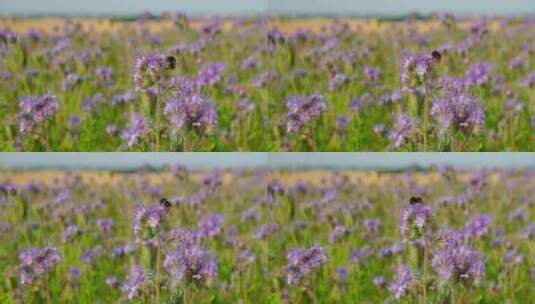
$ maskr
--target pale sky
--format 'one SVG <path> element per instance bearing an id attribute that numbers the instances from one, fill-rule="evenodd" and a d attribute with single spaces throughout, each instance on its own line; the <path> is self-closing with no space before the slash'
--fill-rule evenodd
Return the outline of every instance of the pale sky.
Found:
<path id="1" fill-rule="evenodd" d="M 0 14 L 49 14 L 72 15 L 96 14 L 111 15 L 135 15 L 147 10 L 153 13 L 160 13 L 164 11 L 181 11 L 192 14 L 263 14 L 267 13 L 302 14 L 387 15 L 398 15 L 405 14 L 415 11 L 426 13 L 434 11 L 449 11 L 458 13 L 477 14 L 510 14 L 535 13 L 535 0 L 393 0 L 254 0 L 91 0 L 87 1 L 79 0 L 0 0 Z"/>
<path id="2" fill-rule="evenodd" d="M 535 168 L 535 153 L 261 153 L 227 153 L 0 153 L 0 168 L 61 168 L 82 169 L 86 168 L 103 169 L 135 169 L 147 163 L 157 167 L 162 165 L 179 164 L 194 168 L 230 167 L 251 168 L 255 167 L 268 168 L 313 168 L 384 169 L 400 169 L 416 165 L 423 167 L 431 165 L 449 165 L 461 168 L 499 167 L 506 168 Z"/>

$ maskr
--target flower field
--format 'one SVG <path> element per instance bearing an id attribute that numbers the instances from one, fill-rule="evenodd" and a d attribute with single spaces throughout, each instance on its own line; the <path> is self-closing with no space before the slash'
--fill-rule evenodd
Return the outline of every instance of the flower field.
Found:
<path id="1" fill-rule="evenodd" d="M 534 292 L 535 219 L 534 202 L 535 176 L 532 171 L 504 170 L 458 171 L 448 168 L 401 172 L 224 170 L 199 171 L 174 167 L 157 171 L 144 169 L 133 172 L 1 172 L 0 187 L 0 303 L 122 303 L 389 303 L 527 303 Z"/>
<path id="2" fill-rule="evenodd" d="M 276 17 L 217 17 L 195 18 L 180 14 L 167 14 L 154 19 L 142 16 L 133 21 L 60 19 L 51 21 L 0 19 L 0 150 L 6 151 L 535 151 L 535 79 L 534 42 L 535 24 L 533 17 L 485 18 L 481 17 L 463 18 L 443 13 L 426 19 L 406 18 L 402 20 L 320 19 L 305 20 Z"/>

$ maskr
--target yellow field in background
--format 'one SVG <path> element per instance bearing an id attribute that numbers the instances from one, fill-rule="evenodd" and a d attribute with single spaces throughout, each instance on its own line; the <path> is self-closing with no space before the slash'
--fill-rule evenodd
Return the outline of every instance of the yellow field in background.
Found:
<path id="1" fill-rule="evenodd" d="M 56 27 L 61 28 L 67 20 L 77 23 L 84 29 L 88 30 L 103 31 L 115 31 L 136 28 L 139 24 L 135 21 L 126 21 L 114 20 L 107 18 L 75 18 L 71 19 L 59 18 L 8 18 L 0 19 L 0 29 L 7 27 L 16 32 L 24 32 L 33 28 L 49 32 Z M 404 26 L 404 23 L 397 21 L 388 21 L 370 18 L 369 19 L 357 18 L 298 18 L 294 19 L 284 18 L 274 18 L 269 20 L 269 27 L 278 29 L 284 32 L 292 33 L 299 29 L 306 29 L 315 32 L 319 32 L 324 28 L 331 26 L 334 21 L 347 23 L 353 29 L 359 29 L 363 31 L 378 32 L 392 31 Z M 414 20 L 410 22 L 411 26 L 421 32 L 434 30 L 440 27 L 440 23 L 436 20 Z M 152 31 L 157 32 L 163 30 L 170 29 L 173 25 L 170 20 L 144 20 L 143 24 Z M 195 28 L 199 28 L 205 21 L 198 19 L 193 19 L 189 24 Z M 467 28 L 473 23 L 468 21 L 461 21 L 456 24 L 462 28 Z M 489 26 L 490 30 L 495 30 L 499 28 L 499 23 L 496 21 L 490 21 Z M 229 29 L 232 25 L 228 22 L 223 24 L 223 29 Z"/>
<path id="2" fill-rule="evenodd" d="M 351 181 L 366 185 L 385 185 L 395 180 L 399 181 L 402 177 L 402 173 L 391 173 L 375 171 L 338 170 L 334 171 L 324 170 L 308 170 L 294 171 L 274 170 L 269 173 L 268 180 L 275 180 L 284 184 L 290 185 L 298 181 L 301 181 L 313 184 L 319 184 L 325 179 L 330 180 L 334 175 L 346 175 Z M 8 180 L 16 184 L 21 185 L 31 181 L 38 181 L 45 184 L 52 184 L 57 180 L 70 176 L 78 175 L 83 181 L 98 184 L 119 184 L 133 179 L 137 176 L 136 173 L 125 173 L 106 171 L 71 171 L 49 170 L 37 170 L 35 171 L 0 171 L 0 182 Z M 143 177 L 152 183 L 157 184 L 172 182 L 175 177 L 168 171 L 162 172 L 144 172 Z M 418 184 L 423 186 L 437 182 L 441 177 L 439 173 L 435 172 L 413 172 L 412 175 Z M 236 180 L 233 172 L 229 171 L 223 171 L 222 176 L 222 180 L 224 184 L 231 184 Z M 193 181 L 199 181 L 206 175 L 208 171 L 193 171 L 189 173 Z M 500 178 L 499 173 L 493 172 L 489 174 L 488 183 L 496 183 L 500 182 Z M 458 173 L 461 180 L 468 180 L 472 174 L 468 173 Z"/>

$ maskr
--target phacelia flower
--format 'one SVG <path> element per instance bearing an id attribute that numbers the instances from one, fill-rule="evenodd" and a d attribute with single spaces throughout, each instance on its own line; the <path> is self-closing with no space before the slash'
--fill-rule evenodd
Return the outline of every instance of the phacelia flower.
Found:
<path id="1" fill-rule="evenodd" d="M 483 236 L 489 232 L 490 226 L 492 219 L 490 215 L 486 214 L 480 214 L 469 219 L 464 228 L 464 231 L 467 237 L 479 237 Z"/>
<path id="2" fill-rule="evenodd" d="M 450 280 L 457 281 L 473 282 L 484 277 L 485 273 L 485 266 L 483 258 L 481 254 L 468 246 L 458 237 L 448 237 L 446 233 L 443 237 L 443 244 L 433 255 L 431 263 L 432 266 L 436 271 L 444 283 Z"/>
<path id="3" fill-rule="evenodd" d="M 59 104 L 55 95 L 46 94 L 41 96 L 29 96 L 22 98 L 19 102 L 20 113 L 19 116 L 20 121 L 19 125 L 19 129 L 21 133 L 28 133 L 32 131 L 34 126 L 39 123 L 43 122 L 51 118 L 59 108 Z"/>
<path id="4" fill-rule="evenodd" d="M 144 238 L 143 233 L 146 226 L 148 228 L 154 232 L 161 226 L 167 212 L 166 207 L 159 205 L 151 205 L 149 206 L 143 206 L 137 207 L 135 211 L 134 218 L 133 232 L 137 243 L 143 242 Z"/>
<path id="5" fill-rule="evenodd" d="M 321 266 L 327 259 L 323 248 L 319 246 L 314 246 L 309 248 L 300 248 L 290 249 L 287 253 L 287 264 L 286 268 L 287 272 L 287 283 L 290 285 L 294 285 L 299 283 L 302 279 L 315 270 Z"/>
<path id="6" fill-rule="evenodd" d="M 286 104 L 288 109 L 287 116 L 286 132 L 290 133 L 294 133 L 298 131 L 301 126 L 314 119 L 320 116 L 322 112 L 326 109 L 326 105 L 325 101 L 322 96 L 318 94 L 314 94 L 307 97 L 293 97 L 287 100 Z"/>
<path id="7" fill-rule="evenodd" d="M 61 90 L 63 91 L 67 91 L 71 89 L 75 86 L 81 82 L 82 78 L 79 74 L 72 72 L 68 74 L 67 75 L 62 81 L 61 86 Z"/>
<path id="8" fill-rule="evenodd" d="M 144 91 L 154 84 L 159 82 L 163 79 L 163 71 L 175 68 L 176 58 L 157 53 L 149 53 L 147 54 L 141 54 L 136 58 L 134 66 L 133 81 L 136 91 Z"/>
<path id="9" fill-rule="evenodd" d="M 211 85 L 215 84 L 221 80 L 224 71 L 226 67 L 224 63 L 218 62 L 212 62 L 205 65 L 200 68 L 198 72 L 197 79 L 198 84 L 203 85 L 201 86 L 207 85 Z"/>
<path id="10" fill-rule="evenodd" d="M 413 271 L 406 265 L 399 264 L 395 271 L 395 276 L 394 280 L 388 283 L 388 290 L 393 294 L 396 299 L 400 299 L 408 293 L 416 282 L 416 277 Z"/>
<path id="11" fill-rule="evenodd" d="M 533 87 L 535 84 L 535 70 L 528 74 L 521 80 L 520 84 L 525 87 Z"/>
<path id="12" fill-rule="evenodd" d="M 413 82 L 414 78 L 413 74 L 416 73 L 418 80 L 423 81 L 428 74 L 430 73 L 434 66 L 440 59 L 440 53 L 435 51 L 430 54 L 423 53 L 413 54 L 409 54 L 405 56 L 402 62 L 401 67 L 401 77 L 402 91 L 411 91 L 414 87 Z"/>
<path id="13" fill-rule="evenodd" d="M 450 127 L 467 132 L 483 125 L 485 120 L 485 114 L 483 108 L 483 104 L 464 90 L 454 89 L 449 89 L 444 94 L 435 100 L 431 109 L 431 113 L 438 121 L 441 127 L 442 132 L 446 132 Z"/>
<path id="14" fill-rule="evenodd" d="M 224 216 L 221 214 L 211 214 L 204 217 L 199 221 L 198 226 L 198 232 L 201 236 L 206 237 L 213 237 L 221 233 L 223 229 L 224 220 Z"/>
<path id="15" fill-rule="evenodd" d="M 135 145 L 146 129 L 146 125 L 144 117 L 136 113 L 134 113 L 130 116 L 130 120 L 126 128 L 121 132 L 121 136 L 126 143 L 129 148 Z"/>
<path id="16" fill-rule="evenodd" d="M 197 130 L 201 130 L 216 125 L 218 120 L 217 107 L 215 103 L 205 96 L 198 92 L 183 93 L 179 92 L 176 96 L 167 101 L 164 109 L 164 113 L 176 129 L 180 129 L 184 127 L 189 129 L 193 128 Z"/>
<path id="17" fill-rule="evenodd" d="M 406 114 L 400 113 L 395 118 L 394 126 L 390 131 L 388 136 L 390 141 L 394 147 L 399 147 L 404 144 L 407 138 L 408 138 L 415 132 L 416 128 L 415 124 L 412 118 Z"/>
<path id="18" fill-rule="evenodd" d="M 186 245 L 179 243 L 175 251 L 170 252 L 165 258 L 164 263 L 164 267 L 172 275 L 172 285 L 176 286 L 179 283 L 185 278 L 192 281 L 201 282 L 205 282 L 216 277 L 217 275 L 218 269 L 216 260 L 214 256 L 199 244 L 195 243 Z"/>
<path id="19" fill-rule="evenodd" d="M 57 247 L 49 246 L 44 248 L 30 248 L 22 250 L 19 256 L 20 266 L 19 264 L 20 281 L 21 285 L 32 284 L 35 278 L 42 276 L 48 271 L 52 269 L 55 265 L 59 263 L 61 259 Z"/>
<path id="20" fill-rule="evenodd" d="M 129 275 L 127 279 L 121 286 L 121 291 L 126 294 L 127 298 L 131 299 L 135 298 L 143 287 L 146 281 L 146 277 L 144 271 L 142 267 L 138 265 L 133 265 L 130 269 Z"/>
<path id="21" fill-rule="evenodd" d="M 403 236 L 408 237 L 409 233 L 412 228 L 416 228 L 421 235 L 428 225 L 430 221 L 432 209 L 429 205 L 424 204 L 420 199 L 416 198 L 411 198 L 411 202 L 405 205 L 402 212 L 400 224 L 400 230 Z"/>
<path id="22" fill-rule="evenodd" d="M 482 85 L 488 82 L 491 78 L 492 64 L 488 62 L 479 62 L 481 63 L 476 63 L 469 66 L 465 74 L 465 79 L 466 83 L 470 86 L 477 86 Z"/>

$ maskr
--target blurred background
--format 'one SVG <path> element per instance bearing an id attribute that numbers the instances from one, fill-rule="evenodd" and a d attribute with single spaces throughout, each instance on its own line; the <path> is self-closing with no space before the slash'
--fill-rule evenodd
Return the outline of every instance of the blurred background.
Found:
<path id="1" fill-rule="evenodd" d="M 468 169 L 481 168 L 500 168 L 535 169 L 535 153 L 530 153 L 0 153 L 0 169 L 102 169 L 131 170 L 144 166 L 159 167 L 167 165 L 182 165 L 192 168 L 204 169 L 217 167 L 226 168 L 262 168 L 285 169 L 348 169 L 371 170 L 401 170 L 409 168 L 426 168 L 430 166 L 449 166 Z"/>
<path id="2" fill-rule="evenodd" d="M 138 15 L 144 12 L 159 14 L 166 11 L 179 11 L 192 15 L 206 15 L 221 14 L 242 15 L 275 14 L 303 16 L 311 15 L 338 16 L 400 16 L 418 12 L 424 14 L 439 11 L 447 11 L 459 14 L 483 14 L 496 15 L 519 14 L 530 14 L 535 12 L 535 0 L 451 0 L 447 1 L 429 0 L 377 0 L 373 1 L 363 0 L 180 0 L 176 1 L 162 0 L 101 0 L 83 1 L 61 0 L 0 0 L 0 15 L 33 15 L 56 16 L 129 16 Z"/>

